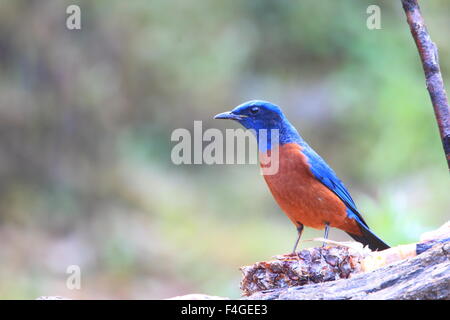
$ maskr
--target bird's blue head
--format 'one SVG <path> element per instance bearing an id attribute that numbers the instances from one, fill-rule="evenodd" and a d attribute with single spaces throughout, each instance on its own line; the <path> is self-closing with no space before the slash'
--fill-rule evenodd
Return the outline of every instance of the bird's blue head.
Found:
<path id="1" fill-rule="evenodd" d="M 266 129 L 268 142 L 267 149 L 271 149 L 271 134 L 272 130 L 277 129 L 279 134 L 279 140 L 280 144 L 283 144 L 291 142 L 299 142 L 301 139 L 297 131 L 289 122 L 279 107 L 272 103 L 260 100 L 253 100 L 244 103 L 236 107 L 231 111 L 218 114 L 213 118 L 218 119 L 225 119 L 234 120 L 238 122 L 247 129 L 251 129 L 256 135 L 258 141 L 258 145 L 260 145 L 260 129 Z"/>

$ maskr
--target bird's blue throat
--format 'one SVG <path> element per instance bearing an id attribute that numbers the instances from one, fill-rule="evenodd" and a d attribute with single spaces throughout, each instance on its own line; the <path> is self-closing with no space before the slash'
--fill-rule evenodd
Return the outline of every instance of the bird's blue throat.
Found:
<path id="1" fill-rule="evenodd" d="M 295 128 L 285 119 L 284 119 L 278 123 L 274 123 L 270 125 L 270 127 L 262 125 L 257 125 L 253 122 L 247 122 L 245 118 L 239 121 L 246 129 L 250 129 L 255 136 L 257 140 L 258 148 L 260 152 L 266 152 L 279 145 L 281 146 L 288 143 L 297 143 L 303 146 L 304 141 L 299 134 Z"/>

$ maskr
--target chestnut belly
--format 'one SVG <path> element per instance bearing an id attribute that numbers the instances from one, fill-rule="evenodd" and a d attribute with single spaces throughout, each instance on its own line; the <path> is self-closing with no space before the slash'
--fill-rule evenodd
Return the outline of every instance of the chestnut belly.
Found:
<path id="1" fill-rule="evenodd" d="M 355 220 L 347 216 L 347 208 L 340 198 L 313 176 L 306 157 L 301 151 L 301 146 L 293 143 L 284 145 L 279 148 L 279 164 L 278 173 L 271 175 L 263 175 L 268 186 L 277 203 L 293 223 L 297 226 L 302 225 L 322 230 L 327 222 L 331 227 L 335 227 L 354 234 L 360 234 L 361 232 Z M 260 155 L 261 158 L 268 155 Z"/>

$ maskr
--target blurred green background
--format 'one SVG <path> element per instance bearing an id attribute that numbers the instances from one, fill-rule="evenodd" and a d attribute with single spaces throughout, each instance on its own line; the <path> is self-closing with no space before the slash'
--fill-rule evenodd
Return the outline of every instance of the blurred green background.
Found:
<path id="1" fill-rule="evenodd" d="M 171 133 L 176 128 L 193 129 L 193 120 L 204 120 L 203 128 L 238 128 L 237 124 L 212 120 L 212 116 L 253 98 L 277 102 L 309 143 L 324 157 L 347 185 L 370 227 L 392 246 L 417 240 L 421 233 L 438 227 L 450 218 L 450 183 L 445 159 L 418 55 L 399 1 L 347 0 L 334 1 L 292 0 L 213 1 L 185 0 L 118 1 L 0 0 L 0 298 L 35 298 L 41 295 L 61 295 L 77 299 L 102 298 L 163 298 L 195 292 L 239 298 L 240 267 L 290 251 L 297 234 L 294 227 L 275 204 L 255 165 L 174 166 L 170 161 Z M 447 86 L 450 82 L 450 2 L 443 0 L 420 1 L 429 30 L 440 51 L 440 63 Z M 82 29 L 74 32 L 65 28 L 66 6 L 77 3 L 81 8 Z M 79 264 L 82 272 L 81 290 L 66 289 L 66 267 Z M 382 30 L 368 30 L 366 8 L 373 3 L 381 7 Z M 332 230 L 331 239 L 349 240 L 342 231 Z M 322 236 L 322 232 L 308 229 L 303 238 Z M 301 246 L 317 245 L 309 241 Z"/>

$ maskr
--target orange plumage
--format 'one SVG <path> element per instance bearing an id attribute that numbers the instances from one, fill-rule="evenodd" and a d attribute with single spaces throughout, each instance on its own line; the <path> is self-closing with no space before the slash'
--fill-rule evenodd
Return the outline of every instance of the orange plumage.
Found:
<path id="1" fill-rule="evenodd" d="M 311 171 L 306 157 L 302 152 L 302 147 L 295 143 L 289 143 L 279 147 L 279 169 L 277 174 L 263 176 L 272 194 L 281 208 L 293 223 L 298 227 L 302 224 L 306 226 L 318 229 L 323 229 L 327 223 L 332 226 L 353 234 L 361 235 L 361 231 L 355 220 L 348 216 L 346 205 L 329 189 L 314 177 Z M 266 164 L 269 154 L 261 154 L 260 157 Z"/>

